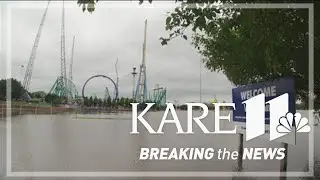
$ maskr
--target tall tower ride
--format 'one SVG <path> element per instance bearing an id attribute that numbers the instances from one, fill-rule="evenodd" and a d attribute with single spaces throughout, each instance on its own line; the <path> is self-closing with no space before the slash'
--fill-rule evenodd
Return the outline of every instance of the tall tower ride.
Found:
<path id="1" fill-rule="evenodd" d="M 147 29 L 147 20 L 145 20 L 144 37 L 143 48 L 142 59 L 142 63 L 140 66 L 139 76 L 136 91 L 135 100 L 138 102 L 145 102 L 147 99 L 147 90 L 146 67 L 145 63 L 146 59 L 146 47 Z"/>

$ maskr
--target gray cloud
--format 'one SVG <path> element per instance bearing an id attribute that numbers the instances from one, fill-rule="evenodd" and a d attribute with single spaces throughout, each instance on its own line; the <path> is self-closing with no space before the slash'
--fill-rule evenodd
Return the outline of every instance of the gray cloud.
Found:
<path id="1" fill-rule="evenodd" d="M 101 74 L 109 75 L 115 79 L 114 64 L 119 57 L 120 92 L 121 96 L 132 96 L 132 78 L 130 74 L 133 66 L 139 67 L 142 57 L 142 49 L 144 21 L 148 17 L 147 62 L 147 73 L 148 89 L 152 90 L 156 84 L 167 88 L 167 97 L 168 101 L 178 100 L 179 102 L 192 101 L 198 101 L 200 93 L 200 56 L 187 40 L 175 39 L 166 46 L 161 46 L 159 37 L 168 35 L 164 28 L 166 13 L 174 8 L 174 2 L 171 8 L 157 8 L 157 4 L 161 5 L 165 3 L 156 3 L 145 8 L 140 7 L 135 3 L 121 2 L 121 4 L 127 4 L 127 8 L 115 8 L 111 6 L 107 9 L 108 3 L 100 1 L 96 10 L 93 14 L 83 13 L 75 2 L 68 2 L 66 12 L 66 54 L 67 64 L 69 64 L 73 36 L 76 36 L 74 59 L 74 79 L 79 92 L 84 82 L 92 75 Z M 30 91 L 42 90 L 49 91 L 55 80 L 60 74 L 60 39 L 61 9 L 62 8 L 49 7 L 48 14 L 40 41 L 35 62 Z M 12 76 L 21 80 L 21 65 L 26 66 L 36 34 L 44 9 L 34 8 L 32 2 L 29 9 L 12 9 L 11 35 L 12 43 Z M 202 66 L 202 101 L 209 101 L 215 96 L 221 100 L 230 101 L 232 85 L 223 74 L 208 71 Z M 91 80 L 85 92 L 89 95 L 95 93 L 102 98 L 105 86 L 109 88 L 110 94 L 114 91 L 111 83 L 102 79 Z M 5 66 L 0 65 L 0 79 L 5 77 Z M 0 54 L 1 64 L 5 64 L 4 51 Z M 60 2 L 52 2 L 57 5 Z"/>

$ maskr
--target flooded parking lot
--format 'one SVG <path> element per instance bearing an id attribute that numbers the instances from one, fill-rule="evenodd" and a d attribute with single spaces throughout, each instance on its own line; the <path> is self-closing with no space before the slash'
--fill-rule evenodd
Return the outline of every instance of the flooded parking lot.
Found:
<path id="1" fill-rule="evenodd" d="M 198 126 L 194 125 L 194 134 L 186 135 L 182 135 L 176 134 L 176 127 L 167 123 L 162 130 L 166 133 L 159 135 L 149 134 L 140 122 L 138 124 L 139 134 L 130 134 L 132 126 L 131 113 L 123 113 L 121 114 L 87 115 L 73 115 L 69 114 L 61 115 L 28 115 L 12 117 L 12 171 L 17 172 L 37 172 L 41 171 L 50 172 L 117 172 L 121 173 L 121 171 L 132 172 L 187 171 L 206 172 L 210 171 L 225 172 L 235 171 L 237 164 L 237 160 L 221 160 L 217 159 L 207 160 L 139 160 L 140 148 L 226 148 L 230 151 L 234 151 L 238 150 L 239 140 L 239 135 L 230 135 L 204 134 Z M 288 171 L 302 171 L 308 162 L 308 134 L 298 134 L 296 145 L 289 145 L 288 154 Z M 272 171 L 279 172 L 280 164 L 280 160 L 243 160 L 244 171 L 261 171 L 265 172 Z M 244 143 L 244 147 L 281 147 L 280 142 L 271 142 L 266 138 L 261 137 Z M 1 172 L 4 177 L 5 174 L 5 121 L 1 121 Z M 144 117 L 154 129 L 158 128 L 164 112 L 150 112 Z M 177 111 L 183 130 L 187 127 L 187 111 Z M 203 122 L 207 128 L 214 127 L 213 118 L 214 114 L 211 111 L 208 116 Z M 221 120 L 221 129 L 232 129 L 234 124 Z M 320 147 L 315 137 L 315 156 L 319 156 L 320 152 Z M 315 127 L 315 134 L 316 138 L 319 134 L 319 128 Z M 155 179 L 153 178 L 141 178 L 144 179 Z M 220 178 L 208 178 L 211 179 L 222 179 Z M 195 112 L 195 115 L 201 112 Z"/>

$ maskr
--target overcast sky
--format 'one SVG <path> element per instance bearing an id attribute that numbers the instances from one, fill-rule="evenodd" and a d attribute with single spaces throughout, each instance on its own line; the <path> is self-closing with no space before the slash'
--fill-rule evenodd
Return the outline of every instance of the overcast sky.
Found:
<path id="1" fill-rule="evenodd" d="M 118 57 L 119 85 L 119 96 L 131 96 L 133 83 L 131 72 L 133 66 L 139 67 L 142 60 L 142 49 L 144 20 L 148 19 L 147 49 L 146 58 L 148 90 L 152 90 L 156 84 L 167 88 L 167 101 L 177 100 L 181 103 L 188 101 L 200 101 L 200 56 L 187 40 L 175 39 L 166 46 L 161 46 L 159 37 L 169 34 L 165 30 L 165 24 L 166 12 L 172 11 L 175 6 L 175 2 L 157 2 L 151 5 L 147 3 L 140 7 L 136 2 L 123 2 L 115 3 L 99 2 L 95 11 L 91 14 L 85 12 L 74 2 L 66 2 L 65 19 L 67 72 L 69 68 L 73 35 L 76 39 L 74 54 L 73 75 L 75 83 L 80 93 L 84 83 L 90 76 L 100 74 L 109 75 L 115 80 L 115 62 Z M 12 77 L 19 79 L 23 78 L 35 37 L 47 2 L 15 2 L 11 12 L 11 36 L 6 32 L 8 16 L 6 8 L 2 6 L 2 39 L 0 78 L 6 77 L 6 37 L 11 37 L 11 65 Z M 30 91 L 44 90 L 48 92 L 60 74 L 60 50 L 61 2 L 51 2 L 42 33 L 35 61 Z M 209 101 L 216 96 L 218 100 L 231 101 L 231 93 L 232 85 L 223 74 L 207 71 L 202 65 L 202 101 Z M 86 95 L 95 94 L 102 98 L 106 85 L 111 93 L 114 91 L 111 83 L 101 78 L 97 78 L 89 82 L 86 89 Z M 25 68 L 21 68 L 23 64 Z"/>

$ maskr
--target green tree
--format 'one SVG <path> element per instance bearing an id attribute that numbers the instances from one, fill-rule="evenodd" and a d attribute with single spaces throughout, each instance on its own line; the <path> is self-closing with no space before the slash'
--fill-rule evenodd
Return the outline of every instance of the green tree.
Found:
<path id="1" fill-rule="evenodd" d="M 112 99 L 111 107 L 112 105 L 112 107 L 116 107 L 117 106 L 119 101 L 116 99 Z"/>
<path id="2" fill-rule="evenodd" d="M 110 95 L 107 99 L 107 106 L 111 106 L 112 102 L 111 97 L 110 99 Z"/>
<path id="3" fill-rule="evenodd" d="M 125 98 L 121 97 L 119 103 L 120 106 L 124 106 L 125 102 L 124 103 L 124 99 Z"/>
<path id="4" fill-rule="evenodd" d="M 45 97 L 45 102 L 55 105 L 59 105 L 65 103 L 67 99 L 68 98 L 62 97 L 60 97 L 54 94 L 47 94 Z"/>
<path id="5" fill-rule="evenodd" d="M 105 98 L 103 101 L 103 107 L 106 107 L 107 105 L 107 100 Z"/>
<path id="6" fill-rule="evenodd" d="M 0 100 L 6 100 L 7 86 L 7 81 L 11 81 L 11 99 L 13 100 L 17 100 L 21 98 L 21 92 L 23 92 L 24 88 L 22 86 L 20 82 L 13 78 L 9 79 L 1 79 L 0 82 Z"/>
<path id="7" fill-rule="evenodd" d="M 87 97 L 84 97 L 84 102 L 83 102 L 85 106 L 89 106 L 89 102 Z"/>
<path id="8" fill-rule="evenodd" d="M 129 107 L 129 98 L 125 98 L 124 101 L 124 107 Z"/>
<path id="9" fill-rule="evenodd" d="M 43 98 L 48 94 L 46 92 L 42 91 L 35 91 L 37 92 L 32 92 L 31 95 L 32 98 Z"/>
<path id="10" fill-rule="evenodd" d="M 0 100 L 3 100 L 3 102 L 6 98 L 6 80 L 1 79 L 0 82 Z"/>
<path id="11" fill-rule="evenodd" d="M 90 96 L 89 101 L 89 103 L 88 101 L 90 108 L 93 104 L 93 98 L 94 97 Z"/>
<path id="12" fill-rule="evenodd" d="M 45 98 L 45 102 L 50 103 L 52 103 L 53 100 L 52 95 L 53 94 L 47 94 L 47 96 Z"/>
<path id="13" fill-rule="evenodd" d="M 128 104 L 130 106 L 132 105 L 129 103 L 134 103 L 135 102 L 134 99 L 130 98 Z"/>
<path id="14" fill-rule="evenodd" d="M 102 107 L 103 103 L 103 101 L 100 97 L 98 100 L 98 106 L 101 107 Z"/>
<path id="15" fill-rule="evenodd" d="M 308 37 L 308 11 L 304 9 L 243 9 L 231 11 L 228 9 L 192 9 L 188 8 L 188 4 L 182 4 L 181 7 L 175 9 L 166 20 L 166 30 L 170 31 L 169 37 L 165 38 L 161 38 L 161 42 L 164 46 L 172 39 L 176 37 L 181 37 L 187 40 L 188 36 L 184 33 L 187 28 L 192 29 L 193 33 L 191 39 L 192 43 L 203 57 L 203 61 L 208 69 L 212 71 L 222 71 L 234 85 L 239 86 L 247 84 L 276 79 L 282 77 L 290 76 L 295 78 L 297 98 L 303 101 L 308 101 Z M 319 35 L 318 31 L 320 27 L 319 18 L 319 2 L 313 1 L 315 5 L 315 24 L 315 61 L 314 68 L 319 70 L 320 64 L 316 59 L 319 58 Z M 320 71 L 314 71 L 316 102 L 320 103 Z M 272 2 L 270 1 L 245 1 L 248 2 Z M 241 1 L 233 1 L 236 3 Z"/>
<path id="16" fill-rule="evenodd" d="M 78 5 L 81 6 L 83 11 L 87 11 L 86 10 L 91 13 L 92 12 L 95 10 L 95 4 L 99 1 L 97 0 L 78 0 Z"/>
<path id="17" fill-rule="evenodd" d="M 96 106 L 98 105 L 98 98 L 95 96 L 93 100 L 93 105 Z"/>
<path id="18" fill-rule="evenodd" d="M 223 72 L 234 85 L 239 86 L 252 83 L 280 78 L 280 77 L 291 76 L 295 78 L 297 97 L 303 101 L 307 101 L 308 91 L 308 60 L 308 11 L 303 9 L 298 10 L 290 9 L 244 9 L 235 11 L 223 10 L 224 19 L 219 12 L 214 9 L 187 9 L 185 5 L 175 10 L 166 20 L 166 29 L 171 32 L 168 38 L 161 38 L 163 45 L 167 44 L 169 40 L 175 37 L 181 37 L 188 39 L 184 32 L 187 26 L 193 29 L 192 43 L 203 57 L 203 61 L 209 70 Z M 320 96 L 320 79 L 319 72 L 315 72 L 315 92 L 319 100 Z M 315 24 L 316 29 L 319 28 L 319 19 Z M 320 68 L 319 63 L 315 63 L 315 69 Z M 315 59 L 319 58 L 319 53 L 315 53 Z M 315 37 L 316 43 L 319 38 L 317 33 Z"/>

